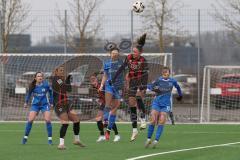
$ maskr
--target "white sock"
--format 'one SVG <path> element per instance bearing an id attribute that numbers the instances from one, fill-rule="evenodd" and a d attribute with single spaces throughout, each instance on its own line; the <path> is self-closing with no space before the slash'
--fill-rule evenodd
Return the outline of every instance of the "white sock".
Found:
<path id="1" fill-rule="evenodd" d="M 52 137 L 48 137 L 48 140 L 52 140 Z"/>
<path id="2" fill-rule="evenodd" d="M 79 135 L 74 135 L 75 141 L 80 141 L 80 139 Z"/>
<path id="3" fill-rule="evenodd" d="M 60 145 L 64 145 L 64 139 L 62 138 L 60 138 Z"/>
<path id="4" fill-rule="evenodd" d="M 134 133 L 138 132 L 137 128 L 133 128 L 133 133 Z"/>
<path id="5" fill-rule="evenodd" d="M 28 139 L 28 136 L 24 136 L 25 139 Z"/>

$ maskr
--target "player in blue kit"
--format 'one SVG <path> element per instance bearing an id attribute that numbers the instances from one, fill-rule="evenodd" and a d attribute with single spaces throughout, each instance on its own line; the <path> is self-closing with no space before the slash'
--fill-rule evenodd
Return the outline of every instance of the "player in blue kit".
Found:
<path id="1" fill-rule="evenodd" d="M 149 147 L 151 143 L 153 148 L 155 148 L 162 134 L 165 122 L 166 122 L 167 115 L 171 110 L 171 106 L 172 90 L 174 86 L 177 90 L 178 94 L 177 100 L 180 101 L 182 100 L 182 93 L 181 89 L 176 80 L 170 77 L 170 70 L 168 67 L 164 67 L 162 71 L 162 76 L 161 76 L 156 80 L 147 86 L 148 89 L 155 92 L 156 96 L 152 102 L 151 114 L 150 123 L 148 126 L 148 131 L 147 140 L 145 143 L 145 147 L 147 148 Z M 157 128 L 155 140 L 153 142 L 151 140 L 154 130 L 156 124 Z"/>
<path id="2" fill-rule="evenodd" d="M 108 122 L 109 122 L 105 136 L 106 140 L 109 140 L 110 136 L 110 131 L 111 131 L 116 120 L 116 115 L 117 109 L 120 105 L 120 98 L 121 100 L 120 92 L 119 92 L 123 87 L 124 81 L 124 77 L 123 72 L 116 81 L 112 84 L 111 83 L 112 78 L 114 77 L 116 73 L 119 68 L 123 63 L 123 61 L 119 59 L 119 49 L 116 47 L 114 47 L 110 49 L 110 53 L 111 59 L 108 60 L 104 62 L 104 75 L 102 79 L 101 85 L 99 89 L 102 90 L 103 90 L 105 84 L 105 102 L 104 115 L 104 119 L 108 118 Z M 120 136 L 118 135 L 119 136 L 118 138 L 120 139 Z"/>
<path id="3" fill-rule="evenodd" d="M 54 106 L 53 105 L 53 97 L 52 90 L 47 81 L 44 80 L 43 73 L 41 72 L 37 72 L 35 75 L 34 79 L 32 82 L 29 86 L 29 90 L 26 96 L 25 101 L 24 107 L 26 108 L 28 103 L 29 103 L 31 96 L 33 96 L 30 112 L 28 118 L 28 122 L 26 123 L 25 134 L 22 140 L 22 144 L 26 144 L 28 137 L 32 127 L 33 122 L 40 111 L 43 113 L 44 118 L 46 122 L 46 126 L 48 135 L 48 144 L 52 145 L 52 131 L 51 118 L 50 107 Z M 49 98 L 48 100 L 47 93 L 49 93 Z"/>

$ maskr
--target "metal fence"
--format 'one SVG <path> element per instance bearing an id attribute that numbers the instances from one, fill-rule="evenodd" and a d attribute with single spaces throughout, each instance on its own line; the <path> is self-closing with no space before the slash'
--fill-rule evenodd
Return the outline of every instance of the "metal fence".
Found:
<path id="1" fill-rule="evenodd" d="M 173 53 L 173 71 L 174 75 L 187 74 L 191 77 L 197 77 L 197 83 L 188 85 L 189 92 L 186 92 L 186 98 L 181 104 L 174 104 L 174 111 L 179 115 L 175 118 L 181 120 L 183 116 L 185 121 L 198 121 L 200 113 L 202 70 L 205 65 L 239 65 L 240 56 L 239 55 L 239 46 L 234 42 L 229 34 L 231 30 L 215 20 L 213 16 L 214 10 L 202 10 L 182 9 L 174 13 L 177 21 L 169 26 L 172 32 L 178 34 L 175 36 L 171 35 L 170 41 L 168 33 L 164 35 L 166 39 L 165 52 Z M 32 25 L 24 32 L 11 37 L 9 41 L 9 52 L 14 53 L 75 53 L 79 51 L 75 49 L 83 42 L 79 37 L 80 34 L 77 30 L 77 24 L 75 23 L 75 17 L 70 10 L 38 11 L 32 9 L 25 23 Z M 99 10 L 90 17 L 91 20 L 87 28 L 89 32 L 93 32 L 91 30 L 99 18 L 101 19 L 101 25 L 98 32 L 92 36 L 87 36 L 84 40 L 85 48 L 84 52 L 96 53 L 100 53 L 104 52 L 104 44 L 108 41 L 113 41 L 118 44 L 125 40 L 129 40 L 133 42 L 144 32 L 150 32 L 150 30 L 146 30 L 145 21 L 141 14 L 137 14 L 127 10 Z M 157 34 L 149 35 L 144 50 L 150 53 L 159 53 L 159 48 L 157 38 Z M 127 47 L 123 52 L 129 53 L 132 49 Z M 223 11 L 233 16 L 238 16 L 234 13 Z M 30 39 L 30 44 L 21 42 L 27 42 L 27 39 Z M 4 62 L 1 62 L 1 68 L 4 68 Z M 1 85 L 5 81 L 1 78 Z M 0 72 L 1 77 L 5 74 Z M 59 22 L 59 17 L 63 21 Z M 24 37 L 22 34 L 29 35 Z"/>

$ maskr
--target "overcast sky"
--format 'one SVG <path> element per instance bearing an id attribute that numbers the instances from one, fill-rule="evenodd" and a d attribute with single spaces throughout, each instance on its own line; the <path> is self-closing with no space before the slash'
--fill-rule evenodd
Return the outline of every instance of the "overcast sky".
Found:
<path id="1" fill-rule="evenodd" d="M 34 10 L 51 10 L 56 8 L 56 4 L 58 4 L 61 10 L 62 9 L 67 9 L 67 2 L 71 0 L 23 0 L 26 2 L 30 3 L 32 7 L 30 7 Z M 101 7 L 101 9 L 129 9 L 135 0 L 104 0 L 104 2 Z M 196 9 L 209 9 L 211 4 L 215 2 L 215 0 L 178 0 L 181 1 L 189 7 L 187 8 Z M 147 3 L 148 0 L 143 0 L 143 2 Z"/>
<path id="2" fill-rule="evenodd" d="M 33 11 L 30 15 L 30 19 L 34 19 L 34 23 L 30 29 L 26 32 L 32 34 L 32 39 L 33 45 L 40 41 L 43 37 L 56 36 L 57 34 L 56 29 L 52 25 L 52 20 L 55 24 L 57 22 L 55 14 L 53 11 L 57 9 L 64 10 L 68 10 L 68 2 L 72 0 L 22 0 L 25 2 L 29 3 Z M 103 24 L 103 31 L 101 37 L 104 38 L 108 38 L 113 36 L 117 34 L 122 35 L 126 34 L 130 35 L 130 22 L 129 15 L 132 4 L 137 0 L 104 0 L 100 7 L 101 13 L 105 16 L 105 20 Z M 175 27 L 182 26 L 191 33 L 194 34 L 198 31 L 197 28 L 197 9 L 211 9 L 211 4 L 215 2 L 215 0 L 177 0 L 182 1 L 185 5 L 184 10 L 186 11 L 182 13 L 183 14 L 178 16 L 181 24 Z M 203 19 L 205 17 L 206 26 L 202 25 L 202 30 L 211 30 L 217 28 L 216 23 L 211 20 L 207 19 L 203 14 L 208 12 L 202 12 Z M 146 4 L 148 0 L 141 0 Z M 134 28 L 135 31 L 140 28 Z M 121 17 L 122 14 L 126 17 Z M 140 25 L 134 25 L 136 27 Z M 59 25 L 58 27 L 62 29 Z M 40 10 L 40 12 L 37 11 Z"/>

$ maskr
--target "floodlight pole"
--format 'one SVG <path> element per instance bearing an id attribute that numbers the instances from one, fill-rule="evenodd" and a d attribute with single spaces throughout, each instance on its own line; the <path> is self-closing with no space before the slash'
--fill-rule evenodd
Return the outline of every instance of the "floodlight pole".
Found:
<path id="1" fill-rule="evenodd" d="M 201 96 L 200 93 L 201 95 L 200 84 L 200 57 L 201 49 L 200 51 L 201 45 L 200 41 L 201 39 L 201 33 L 200 26 L 201 28 L 200 23 L 200 9 L 198 9 L 198 47 L 197 62 L 197 81 L 198 93 L 197 98 L 198 108 L 198 112 L 199 122 L 200 120 L 200 116 L 201 110 L 200 106 L 202 105 L 200 105 L 201 99 L 200 101 Z"/>
<path id="2" fill-rule="evenodd" d="M 65 34 L 64 39 L 64 52 L 66 55 L 67 51 L 67 36 L 68 38 L 67 31 L 67 26 L 68 28 L 67 23 L 67 10 L 65 10 L 64 14 L 65 14 L 64 18 L 65 16 L 64 20 L 65 20 L 64 24 L 65 22 L 64 26 L 66 27 L 64 27 L 65 31 L 64 29 Z"/>
<path id="3" fill-rule="evenodd" d="M 131 44 L 132 42 L 131 49 L 131 54 L 133 51 L 133 43 L 134 39 L 133 30 L 133 10 L 131 10 Z"/>

